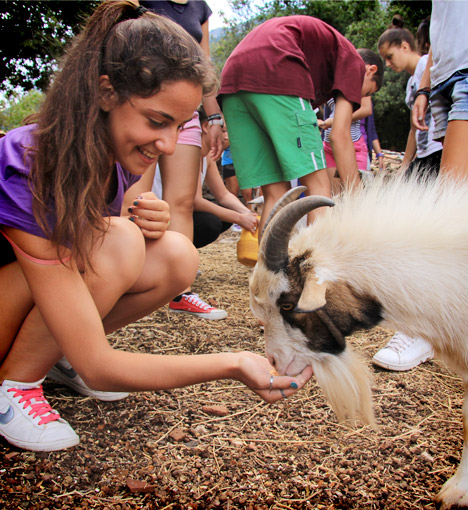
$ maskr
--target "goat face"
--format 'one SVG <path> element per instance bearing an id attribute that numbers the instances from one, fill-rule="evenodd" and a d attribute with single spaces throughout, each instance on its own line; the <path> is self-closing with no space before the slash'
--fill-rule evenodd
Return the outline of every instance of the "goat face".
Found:
<path id="1" fill-rule="evenodd" d="M 367 296 L 360 295 L 344 282 L 330 282 L 320 283 L 310 262 L 311 254 L 307 252 L 290 260 L 284 272 L 272 274 L 261 261 L 257 265 L 250 281 L 251 303 L 252 312 L 264 323 L 265 331 L 266 354 L 280 374 L 295 375 L 314 360 L 320 361 L 324 354 L 338 355 L 346 349 L 345 337 L 358 329 L 369 328 L 382 321 L 381 306 L 376 301 Z"/>
<path id="2" fill-rule="evenodd" d="M 339 419 L 354 418 L 357 412 L 370 424 L 374 421 L 371 400 L 368 370 L 346 346 L 344 337 L 354 330 L 373 326 L 381 320 L 381 306 L 369 297 L 359 295 L 345 282 L 319 279 L 314 262 L 313 248 L 296 254 L 290 260 L 289 253 L 289 240 L 293 227 L 301 217 L 314 208 L 334 203 L 325 197 L 308 197 L 293 203 L 281 203 L 283 199 L 276 205 L 266 223 L 265 231 L 260 244 L 258 261 L 250 280 L 250 301 L 253 314 L 263 322 L 265 329 L 266 355 L 280 374 L 295 375 L 311 364 L 318 381 Z"/>

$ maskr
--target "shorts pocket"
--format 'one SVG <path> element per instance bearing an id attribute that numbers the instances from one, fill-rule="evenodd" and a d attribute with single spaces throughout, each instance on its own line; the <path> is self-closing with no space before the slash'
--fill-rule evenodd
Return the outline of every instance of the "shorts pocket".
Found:
<path id="1" fill-rule="evenodd" d="M 297 137 L 296 142 L 298 148 L 307 153 L 314 152 L 320 147 L 322 143 L 318 126 L 316 114 L 313 110 L 302 110 L 295 113 L 297 128 Z"/>

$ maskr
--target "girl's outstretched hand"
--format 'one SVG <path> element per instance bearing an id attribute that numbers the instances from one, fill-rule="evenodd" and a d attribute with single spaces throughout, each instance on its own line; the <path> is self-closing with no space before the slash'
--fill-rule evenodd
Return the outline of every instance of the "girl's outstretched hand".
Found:
<path id="1" fill-rule="evenodd" d="M 153 192 L 146 192 L 138 196 L 129 208 L 130 220 L 139 226 L 144 236 L 151 239 L 157 239 L 161 237 L 168 228 L 170 221 L 170 211 L 168 203 L 157 198 Z"/>
<path id="2" fill-rule="evenodd" d="M 276 373 L 274 368 L 265 357 L 246 351 L 238 354 L 239 358 L 238 365 L 238 380 L 243 383 L 267 402 L 272 403 L 290 396 L 300 390 L 313 375 L 313 371 L 311 366 L 307 366 L 301 373 L 294 377 L 274 375 Z"/>

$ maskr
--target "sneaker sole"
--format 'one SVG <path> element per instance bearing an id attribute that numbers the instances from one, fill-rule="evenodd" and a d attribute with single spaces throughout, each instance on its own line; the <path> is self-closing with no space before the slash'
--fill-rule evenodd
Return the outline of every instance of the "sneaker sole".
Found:
<path id="1" fill-rule="evenodd" d="M 73 438 L 68 439 L 70 440 L 63 440 L 46 444 L 42 443 L 32 443 L 25 441 L 18 441 L 17 439 L 9 437 L 8 435 L 3 432 L 0 432 L 0 435 L 5 438 L 6 441 L 12 445 L 22 449 L 33 451 L 56 451 L 66 449 L 78 445 L 80 441 L 79 437 Z"/>
<path id="2" fill-rule="evenodd" d="M 127 397 L 130 393 L 122 392 L 103 392 L 98 390 L 94 390 L 85 388 L 80 385 L 75 383 L 58 369 L 54 366 L 49 372 L 47 377 L 68 387 L 74 390 L 75 392 L 85 396 L 95 398 L 102 401 L 114 401 L 121 400 Z"/>
<path id="3" fill-rule="evenodd" d="M 429 360 L 433 359 L 433 354 L 428 354 L 427 356 L 421 359 L 414 363 L 406 365 L 395 365 L 383 362 L 377 359 L 372 359 L 373 364 L 385 369 L 393 371 L 408 371 L 412 369 Z"/>
<path id="4" fill-rule="evenodd" d="M 192 312 L 184 310 L 180 310 L 169 308 L 169 311 L 173 313 L 182 313 L 190 315 L 195 316 L 209 320 L 219 320 L 224 319 L 229 315 L 225 311 L 213 313 L 208 313 Z"/>

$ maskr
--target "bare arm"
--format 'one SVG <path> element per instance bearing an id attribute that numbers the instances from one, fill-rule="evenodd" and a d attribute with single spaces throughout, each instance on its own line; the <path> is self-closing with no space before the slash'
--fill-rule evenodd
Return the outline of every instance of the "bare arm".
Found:
<path id="1" fill-rule="evenodd" d="M 379 170 L 382 170 L 384 167 L 384 158 L 380 143 L 378 138 L 375 138 L 372 142 L 373 149 L 375 153 L 379 163 Z"/>
<path id="2" fill-rule="evenodd" d="M 423 94 L 416 97 L 411 114 L 411 124 L 417 129 L 424 131 L 428 131 L 429 128 L 426 124 L 425 117 L 429 102 L 428 97 Z M 429 52 L 426 66 L 419 85 L 419 89 L 427 88 L 430 90 L 431 85 L 430 74 L 430 69 L 433 63 L 432 56 L 432 50 L 429 50 Z"/>
<path id="3" fill-rule="evenodd" d="M 353 109 L 352 103 L 347 100 L 343 95 L 338 94 L 335 103 L 335 111 L 333 124 L 330 136 L 330 141 L 337 166 L 337 170 L 342 181 L 346 185 L 353 187 L 358 185 L 360 181 L 358 171 L 355 151 L 350 132 Z"/>
<path id="4" fill-rule="evenodd" d="M 210 354 L 195 356 L 167 356 L 128 352 L 112 349 L 107 340 L 101 318 L 113 304 L 104 300 L 96 304 L 89 288 L 73 261 L 67 265 L 39 265 L 17 254 L 19 262 L 30 287 L 34 301 L 53 339 L 83 379 L 94 388 L 109 391 L 138 391 L 174 388 L 219 379 L 232 379 L 241 381 L 266 400 L 272 402 L 282 398 L 280 391 L 269 391 L 271 365 L 266 358 L 250 352 Z M 48 241 L 14 229 L 8 229 L 8 234 L 24 251 L 37 258 L 51 258 L 55 252 Z M 297 377 L 275 377 L 274 388 L 284 388 L 287 396 L 296 391 L 291 382 L 301 388 L 312 375 L 310 367 Z M 43 346 L 37 345 L 38 350 Z"/>
<path id="5" fill-rule="evenodd" d="M 413 126 L 411 126 L 408 136 L 407 142 L 404 155 L 401 166 L 401 171 L 405 171 L 413 160 L 415 156 L 417 147 L 416 142 L 416 128 Z"/>
<path id="6" fill-rule="evenodd" d="M 210 146 L 211 148 L 211 155 L 214 160 L 217 160 L 221 155 L 224 148 L 224 134 L 220 125 L 213 125 L 209 127 Z M 203 101 L 203 105 L 207 116 L 214 114 L 219 114 L 221 111 L 215 95 L 204 96 Z M 208 20 L 202 25 L 202 39 L 200 44 L 206 56 L 210 57 L 209 40 L 209 24 Z"/>
<path id="7" fill-rule="evenodd" d="M 194 204 L 194 210 L 199 211 L 209 212 L 226 222 L 239 224 L 253 233 L 256 229 L 258 223 L 256 214 L 246 207 L 240 200 L 227 190 L 222 180 L 215 162 L 209 157 L 207 157 L 207 165 L 206 182 L 208 187 L 218 203 L 212 202 L 203 198 L 201 182 L 200 180 Z"/>
<path id="8" fill-rule="evenodd" d="M 361 103 L 361 107 L 357 110 L 352 113 L 351 121 L 359 120 L 367 117 L 372 114 L 372 102 L 370 97 L 363 97 Z M 330 129 L 333 125 L 333 117 L 328 117 L 325 121 L 319 120 L 318 124 L 321 129 Z"/>

